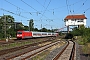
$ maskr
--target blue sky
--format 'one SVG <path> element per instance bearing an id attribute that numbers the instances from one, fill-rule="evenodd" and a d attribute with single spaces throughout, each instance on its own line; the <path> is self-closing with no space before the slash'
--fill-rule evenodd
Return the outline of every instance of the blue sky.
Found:
<path id="1" fill-rule="evenodd" d="M 23 24 L 28 26 L 28 22 L 29 23 L 27 20 L 33 19 L 34 21 L 34 26 L 39 29 L 41 28 L 41 23 L 43 28 L 44 27 L 48 29 L 51 29 L 52 26 L 52 29 L 56 29 L 57 27 L 59 29 L 65 26 L 64 18 L 68 15 L 73 14 L 85 14 L 85 15 L 87 18 L 87 25 L 85 26 L 90 26 L 90 22 L 89 24 L 90 18 L 90 0 L 0 0 L 0 16 L 4 15 L 2 14 L 9 15 L 10 15 L 14 17 L 16 22 L 22 22 Z M 13 14 L 9 12 L 13 12 L 15 14 Z"/>

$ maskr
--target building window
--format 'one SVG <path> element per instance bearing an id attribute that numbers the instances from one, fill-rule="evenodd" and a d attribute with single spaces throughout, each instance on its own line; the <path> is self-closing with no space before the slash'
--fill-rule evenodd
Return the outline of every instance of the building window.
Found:
<path id="1" fill-rule="evenodd" d="M 74 19 L 70 19 L 73 21 L 74 21 Z"/>
<path id="2" fill-rule="evenodd" d="M 83 22 L 83 20 L 79 20 L 76 22 Z"/>
<path id="3" fill-rule="evenodd" d="M 85 19 L 80 19 L 83 20 Z"/>
<path id="4" fill-rule="evenodd" d="M 68 19 L 65 20 L 68 21 Z"/>

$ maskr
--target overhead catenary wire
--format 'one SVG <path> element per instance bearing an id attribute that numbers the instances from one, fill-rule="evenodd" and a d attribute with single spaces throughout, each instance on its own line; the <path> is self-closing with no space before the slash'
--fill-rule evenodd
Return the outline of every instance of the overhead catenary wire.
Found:
<path id="1" fill-rule="evenodd" d="M 24 1 L 22 0 L 21 1 L 31 8 L 38 12 L 38 10 L 37 10 Z M 40 13 L 41 15 L 47 18 L 49 18 L 44 15 L 44 14 Z M 38 1 L 37 2 L 40 4 Z M 44 5 L 43 7 L 45 8 Z M 49 1 L 49 3 L 50 3 L 50 2 Z M 49 4 L 48 3 L 48 5 L 49 5 Z"/>
<path id="2" fill-rule="evenodd" d="M 44 6 L 46 2 L 46 0 L 44 2 Z"/>
<path id="3" fill-rule="evenodd" d="M 27 17 L 17 14 L 8 10 L 1 8 L 0 9 L 1 10 L 2 10 L 9 13 L 16 15 L 21 17 L 29 19 Z"/>
<path id="4" fill-rule="evenodd" d="M 6 0 L 3 1 L 5 1 L 15 7 L 16 7 L 19 13 L 19 14 L 17 14 L 13 12 L 3 9 L 0 10 L 2 10 L 10 13 L 15 15 L 20 16 L 24 18 L 28 18 L 26 17 L 25 17 L 20 14 L 21 12 L 19 12 L 20 10 L 27 11 L 17 6 L 10 2 Z M 38 12 L 26 12 L 24 13 L 28 13 L 32 15 L 32 13 L 36 13 L 37 15 L 41 13 Z M 26 3 L 22 0 L 23 2 L 36 11 L 37 11 L 37 10 L 33 8 L 33 7 Z"/>
<path id="5" fill-rule="evenodd" d="M 46 8 L 41 17 L 41 19 L 44 15 L 51 2 L 51 0 L 50 0 Z"/>
<path id="6" fill-rule="evenodd" d="M 37 12 L 39 11 L 27 3 L 25 1 L 21 0 L 22 2 L 31 8 Z M 42 17 L 44 16 L 45 18 L 49 18 L 44 15 L 44 14 L 48 7 L 51 1 L 52 0 L 50 0 L 43 14 L 41 13 L 39 13 L 43 16 Z M 42 22 L 42 19 L 41 20 Z"/>
<path id="7" fill-rule="evenodd" d="M 52 10 L 55 9 L 53 10 L 64 8 L 68 6 L 66 5 L 64 6 L 59 7 L 50 9 L 47 10 Z M 83 0 L 80 0 L 76 2 L 68 5 L 69 6 L 71 6 L 79 3 Z"/>
<path id="8" fill-rule="evenodd" d="M 37 4 L 40 4 L 44 9 L 45 7 L 45 6 L 41 4 L 38 0 L 35 1 L 39 3 Z M 46 21 L 50 21 L 53 20 L 54 22 L 54 19 L 46 19 Z M 54 16 L 55 17 L 56 17 L 54 13 L 54 9 L 53 9 L 52 13 Z M 46 11 L 52 12 L 48 9 Z M 59 17 L 58 20 L 60 20 Z M 56 23 L 58 24 L 57 21 Z M 48 25 L 50 26 L 49 23 Z M 44 24 L 46 24 L 45 22 Z"/>
<path id="9" fill-rule="evenodd" d="M 86 13 L 86 10 L 87 12 L 90 8 L 90 7 L 86 9 L 83 13 Z"/>
<path id="10" fill-rule="evenodd" d="M 19 7 L 10 2 L 6 0 L 3 0 L 10 4 L 16 7 L 18 11 L 19 9 L 25 11 L 26 11 L 26 10 Z M 61 7 L 50 9 L 48 9 L 48 11 L 58 9 L 62 8 L 67 7 L 67 6 L 63 6 Z M 72 4 L 68 5 L 69 6 L 71 6 L 81 2 L 83 0 L 80 0 Z M 38 16 L 39 13 L 40 11 L 36 12 L 33 13 L 36 13 Z M 31 16 L 33 12 L 26 12 L 29 13 Z M 44 2 L 45 5 L 46 0 Z M 40 4 L 44 7 L 41 3 Z M 23 13 L 21 12 L 20 12 L 18 13 Z M 39 3 L 37 0 L 36 1 Z M 86 2 L 87 0 L 84 1 Z M 32 5 L 31 7 L 33 8 Z M 22 1 L 23 1 L 24 0 L 22 0 Z M 35 10 L 36 10 L 36 9 L 35 8 Z M 44 9 L 44 11 L 45 11 L 45 10 Z M 38 14 L 37 14 L 37 13 L 38 13 Z"/>
<path id="11" fill-rule="evenodd" d="M 23 12 L 20 12 L 20 10 L 26 11 L 25 10 L 17 6 L 10 2 L 6 0 L 5 0 L 6 2 L 16 7 L 18 11 L 18 15 L 19 15 Z M 28 13 L 31 15 L 33 14 L 31 13 L 36 13 L 38 16 L 39 12 L 25 12 Z M 45 0 L 44 4 L 46 1 L 47 0 Z M 54 15 L 54 10 L 53 13 Z M 44 6 L 43 5 L 43 7 L 44 7 Z"/>
<path id="12" fill-rule="evenodd" d="M 36 13 L 38 12 L 34 12 L 26 11 L 26 10 L 21 8 L 10 2 L 6 0 L 3 1 L 5 1 L 13 6 L 17 8 L 17 10 L 21 10 L 27 12 L 25 13 L 30 13 L 28 14 L 32 15 L 32 13 Z M 22 12 L 21 11 L 21 13 L 22 13 Z"/>
<path id="13" fill-rule="evenodd" d="M 87 2 L 87 0 L 85 0 L 84 2 L 82 0 L 80 0 L 72 4 L 68 4 L 68 0 L 66 0 L 67 10 L 68 10 L 68 14 L 69 14 L 69 11 L 72 14 L 72 13 L 75 13 L 80 10 L 79 9 L 81 9 L 85 4 Z M 77 3 L 80 3 L 83 2 L 82 5 L 76 11 L 73 9 L 73 11 L 71 9 L 69 9 L 70 8 L 70 6 L 74 5 L 73 6 L 76 5 Z M 83 10 L 86 11 L 86 10 Z M 78 13 L 80 13 L 78 12 Z M 88 10 L 88 9 L 87 9 Z M 81 12 L 81 11 L 80 11 Z M 85 13 L 85 12 L 84 12 Z"/>
<path id="14" fill-rule="evenodd" d="M 5 1 L 18 9 L 16 10 L 19 12 L 19 16 L 22 12 L 20 12 L 20 10 L 25 11 L 27 11 L 17 6 L 10 2 L 6 0 L 3 1 Z M 31 15 L 33 14 L 30 12 L 26 12 L 29 13 Z"/>
<path id="15" fill-rule="evenodd" d="M 69 6 L 68 8 L 69 4 L 68 6 L 68 1 L 66 0 L 66 2 L 68 13 L 69 15 Z"/>
<path id="16" fill-rule="evenodd" d="M 38 2 L 41 6 L 45 8 L 44 5 L 43 5 L 37 0 L 35 1 Z"/>
<path id="17" fill-rule="evenodd" d="M 25 2 L 26 1 L 21 0 L 21 1 L 33 9 L 38 12 L 37 10 Z"/>
<path id="18" fill-rule="evenodd" d="M 51 0 L 50 0 L 46 8 L 43 6 L 45 9 L 45 10 L 42 15 L 40 19 L 41 19 L 41 21 L 42 23 L 42 19 L 41 18 L 43 17 L 45 13 L 51 2 Z M 41 23 L 41 28 L 42 28 L 42 24 Z"/>
<path id="19" fill-rule="evenodd" d="M 80 10 L 85 4 L 87 0 L 84 0 L 86 1 L 82 2 L 82 4 L 76 11 L 76 12 Z"/>
<path id="20" fill-rule="evenodd" d="M 6 0 L 3 1 L 5 1 L 18 9 L 24 10 L 25 12 L 25 10 L 17 6 L 10 2 Z"/>
<path id="21" fill-rule="evenodd" d="M 39 11 L 37 10 L 27 3 L 25 1 L 21 0 L 22 2 L 31 8 L 37 12 Z M 49 18 L 45 16 L 45 15 L 43 16 L 47 18 Z M 40 13 L 41 15 L 43 14 L 41 13 Z"/>
<path id="22" fill-rule="evenodd" d="M 6 0 L 5 1 L 14 6 L 18 8 L 16 9 L 20 8 L 19 9 L 26 11 L 25 10 L 17 6 L 10 2 Z M 69 5 L 67 5 L 70 6 L 71 6 L 81 2 L 83 0 L 80 0 L 74 3 Z M 68 6 L 66 6 L 63 6 L 61 7 L 50 9 L 47 10 L 52 10 L 55 9 L 53 10 L 58 9 L 66 7 Z M 44 5 L 46 1 L 47 0 L 45 0 Z M 85 0 L 84 4 L 86 1 L 88 0 Z M 29 13 L 32 15 L 30 12 Z M 37 13 L 37 12 L 36 11 L 36 13 Z"/>
<path id="23" fill-rule="evenodd" d="M 53 11 L 48 10 L 50 9 L 45 10 L 53 13 L 52 14 L 56 17 L 58 16 L 55 16 L 54 8 Z M 35 1 L 39 3 L 37 4 L 40 4 L 44 9 L 45 7 L 45 6 L 41 4 L 38 0 Z M 46 19 L 46 21 L 48 20 L 52 20 L 55 21 L 52 19 Z M 59 17 L 58 19 L 60 20 Z M 45 23 L 44 22 L 44 24 L 45 24 Z"/>
<path id="24" fill-rule="evenodd" d="M 37 0 L 35 1 L 37 2 L 44 8 L 45 8 L 44 5 L 43 5 Z"/>
<path id="25" fill-rule="evenodd" d="M 44 5 L 43 5 L 37 0 L 35 1 L 38 2 L 42 7 L 46 9 Z M 52 12 L 51 11 L 47 9 L 46 11 Z M 54 14 L 54 8 L 53 10 L 53 16 Z M 45 10 L 44 9 L 44 11 L 45 11 Z"/>
<path id="26" fill-rule="evenodd" d="M 66 0 L 66 2 L 68 14 L 73 14 L 74 12 L 74 8 L 72 11 L 71 9 L 71 5 L 70 5 L 68 0 Z M 74 5 L 74 4 L 73 3 L 73 5 Z"/>
<path id="27" fill-rule="evenodd" d="M 37 0 L 35 1 L 38 2 L 42 7 L 46 9 L 44 5 L 43 5 Z M 53 16 L 54 14 L 54 9 L 53 11 Z M 52 11 L 46 10 L 50 12 Z M 45 11 L 45 10 L 44 9 L 44 11 Z"/>
<path id="28" fill-rule="evenodd" d="M 22 0 L 22 1 L 30 7 L 34 9 L 36 12 L 30 12 L 29 12 L 24 9 L 21 8 L 10 2 L 6 0 L 3 1 L 5 1 L 13 6 L 17 8 L 18 12 L 19 10 L 26 11 L 27 14 L 28 12 L 31 16 L 33 14 L 31 13 L 35 13 L 38 14 L 36 13 L 40 14 L 41 13 L 38 13 L 42 11 L 38 11 L 28 4 Z M 21 11 L 20 13 L 22 13 Z"/>

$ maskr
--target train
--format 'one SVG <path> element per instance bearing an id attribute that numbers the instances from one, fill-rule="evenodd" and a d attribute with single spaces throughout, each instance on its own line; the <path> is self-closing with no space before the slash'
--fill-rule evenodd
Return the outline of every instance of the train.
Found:
<path id="1" fill-rule="evenodd" d="M 20 30 L 22 31 L 17 31 L 17 39 L 22 39 L 31 38 L 44 37 L 52 37 L 50 36 L 54 37 L 57 37 L 58 35 L 58 33 L 52 32 L 40 32 L 28 31 L 24 31 Z"/>

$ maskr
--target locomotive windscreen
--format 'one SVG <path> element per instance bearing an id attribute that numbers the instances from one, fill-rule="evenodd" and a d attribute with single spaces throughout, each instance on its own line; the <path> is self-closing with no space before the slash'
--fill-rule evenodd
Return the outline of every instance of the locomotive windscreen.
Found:
<path id="1" fill-rule="evenodd" d="M 17 32 L 17 34 L 22 34 L 22 32 Z"/>

